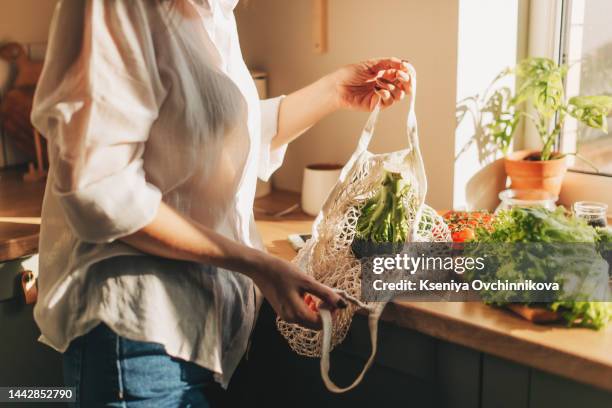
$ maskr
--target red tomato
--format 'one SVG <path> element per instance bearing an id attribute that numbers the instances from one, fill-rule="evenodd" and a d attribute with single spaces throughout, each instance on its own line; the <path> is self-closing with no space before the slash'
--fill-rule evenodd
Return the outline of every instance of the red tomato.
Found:
<path id="1" fill-rule="evenodd" d="M 470 228 L 466 228 L 459 231 L 453 232 L 452 235 L 453 242 L 464 242 L 468 240 L 474 239 L 475 235 L 473 230 Z"/>

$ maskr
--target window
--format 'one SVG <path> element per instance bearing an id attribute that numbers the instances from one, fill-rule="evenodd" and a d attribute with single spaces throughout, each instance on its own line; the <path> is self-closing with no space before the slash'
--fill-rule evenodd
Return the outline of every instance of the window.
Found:
<path id="1" fill-rule="evenodd" d="M 612 95 L 612 25 L 609 20 L 612 13 L 612 2 L 608 0 L 564 0 L 562 4 L 561 49 L 560 56 L 562 61 L 570 66 L 566 80 L 567 96 L 603 94 Z M 568 152 L 577 152 L 589 162 L 578 158 L 574 160 L 573 169 L 586 172 L 594 172 L 592 164 L 603 174 L 612 176 L 612 117 L 608 117 L 609 134 L 578 123 L 573 119 L 568 119 L 564 128 L 561 141 L 562 150 Z"/>

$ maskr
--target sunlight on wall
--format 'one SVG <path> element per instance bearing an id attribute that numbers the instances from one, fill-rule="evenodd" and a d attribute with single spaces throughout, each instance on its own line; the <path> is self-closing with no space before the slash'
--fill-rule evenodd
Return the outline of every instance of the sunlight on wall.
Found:
<path id="1" fill-rule="evenodd" d="M 456 82 L 457 12 L 457 0 L 336 0 L 328 2 L 328 53 L 318 55 L 312 51 L 312 0 L 257 0 L 239 5 L 236 12 L 244 58 L 251 67 L 264 70 L 269 74 L 269 94 L 273 96 L 293 91 L 342 65 L 368 58 L 394 55 L 408 59 L 415 67 L 418 73 L 417 113 L 421 143 L 429 185 L 427 202 L 437 208 L 450 208 L 452 204 L 454 140 L 454 111 Z M 345 162 L 355 148 L 357 140 L 368 114 L 342 111 L 327 117 L 290 145 L 283 167 L 274 176 L 274 183 L 277 188 L 299 191 L 304 166 L 313 163 Z M 377 126 L 377 131 L 371 146 L 374 152 L 388 152 L 406 147 L 406 124 L 407 103 L 402 103 L 383 112 Z"/>
<path id="2" fill-rule="evenodd" d="M 51 18 L 57 0 L 0 0 L 0 42 L 15 41 L 22 43 L 33 43 L 46 42 Z"/>
<path id="3" fill-rule="evenodd" d="M 519 38 L 519 0 L 459 0 L 458 58 L 457 63 L 457 93 L 456 97 L 458 113 L 464 108 L 468 111 L 458 124 L 455 134 L 455 162 L 453 208 L 479 209 L 495 205 L 497 192 L 506 183 L 501 161 L 495 163 L 495 152 L 490 152 L 477 137 L 479 124 L 483 125 L 481 119 L 473 100 L 466 99 L 483 93 L 499 72 L 516 63 Z M 508 78 L 499 85 L 514 86 L 514 78 Z M 478 179 L 477 183 L 471 182 Z"/>

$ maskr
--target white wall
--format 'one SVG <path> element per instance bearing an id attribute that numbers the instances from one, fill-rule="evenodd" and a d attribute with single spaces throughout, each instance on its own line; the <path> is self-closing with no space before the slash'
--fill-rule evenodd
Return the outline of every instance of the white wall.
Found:
<path id="1" fill-rule="evenodd" d="M 335 0 L 328 1 L 328 52 L 321 55 L 313 53 L 312 36 L 312 0 L 242 0 L 236 11 L 244 56 L 251 67 L 269 72 L 269 94 L 273 96 L 290 92 L 345 64 L 376 56 L 398 56 L 408 59 L 416 68 L 419 76 L 417 108 L 422 149 L 430 188 L 427 202 L 437 208 L 448 208 L 465 205 L 464 186 L 479 165 L 473 153 L 454 163 L 458 147 L 470 134 L 470 129 L 463 129 L 455 136 L 455 105 L 458 100 L 485 85 L 496 70 L 512 60 L 512 55 L 516 53 L 516 4 L 527 0 Z M 302 169 L 306 164 L 316 162 L 345 162 L 351 153 L 368 114 L 352 112 L 339 112 L 324 120 L 291 145 L 284 165 L 273 177 L 277 187 L 298 191 L 301 185 Z M 56 0 L 0 0 L 0 42 L 13 41 L 28 43 L 45 42 L 51 16 Z M 371 147 L 376 152 L 396 150 L 404 147 L 406 104 L 385 111 L 379 122 L 378 131 Z"/>
<path id="2" fill-rule="evenodd" d="M 398 56 L 410 60 L 418 72 L 417 112 L 422 147 L 429 184 L 428 202 L 436 208 L 451 208 L 453 198 L 455 105 L 457 54 L 458 0 L 337 0 L 329 1 L 329 44 L 327 53 L 319 55 L 312 52 L 312 0 L 251 0 L 246 4 L 241 4 L 236 12 L 244 57 L 251 67 L 262 69 L 269 73 L 269 94 L 273 96 L 291 92 L 341 65 L 376 56 Z M 301 185 L 302 169 L 307 164 L 315 162 L 345 162 L 351 153 L 368 114 L 351 112 L 339 112 L 324 120 L 291 145 L 284 166 L 275 174 L 274 181 L 277 187 L 298 191 Z M 382 115 L 372 149 L 377 152 L 397 150 L 404 147 L 406 104 L 392 108 Z"/>
<path id="3" fill-rule="evenodd" d="M 24 43 L 46 42 L 51 16 L 55 5 L 58 0 L 0 0 L 0 42 L 13 41 Z"/>
<path id="4" fill-rule="evenodd" d="M 521 15 L 520 10 L 521 0 L 459 0 L 458 58 L 456 71 L 457 81 L 457 104 L 470 107 L 471 103 L 461 103 L 467 98 L 477 95 L 482 95 L 494 78 L 503 70 L 514 65 L 522 48 L 519 26 Z M 470 113 L 457 126 L 455 144 L 454 207 L 472 209 L 494 209 L 498 203 L 497 194 L 505 188 L 506 178 L 502 161 L 494 161 L 502 155 L 496 149 L 484 154 L 485 149 L 474 140 L 477 129 Z M 514 77 L 507 77 L 497 85 L 514 88 Z M 492 118 L 484 116 L 484 124 Z"/>

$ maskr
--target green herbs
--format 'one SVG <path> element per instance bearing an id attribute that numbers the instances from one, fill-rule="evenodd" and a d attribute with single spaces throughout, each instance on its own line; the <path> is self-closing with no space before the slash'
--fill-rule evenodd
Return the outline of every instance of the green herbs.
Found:
<path id="1" fill-rule="evenodd" d="M 612 228 L 601 227 L 597 227 L 596 229 L 598 236 L 598 242 L 602 245 L 612 244 Z"/>
<path id="2" fill-rule="evenodd" d="M 596 302 L 574 301 L 559 301 L 551 304 L 550 309 L 561 314 L 562 318 L 567 322 L 569 327 L 573 325 L 590 328 L 598 330 L 604 327 L 612 318 L 612 302 Z"/>
<path id="3" fill-rule="evenodd" d="M 362 240 L 377 243 L 402 243 L 407 240 L 409 232 L 409 228 L 406 209 L 404 203 L 405 199 L 410 187 L 406 181 L 402 179 L 400 173 L 385 172 L 382 183 L 376 195 L 369 199 L 365 204 L 361 210 L 361 214 L 357 221 L 356 230 L 356 238 Z"/>
<path id="4" fill-rule="evenodd" d="M 567 214 L 561 206 L 554 211 L 538 208 L 517 208 L 499 213 L 494 220 L 491 231 L 480 227 L 476 232 L 477 244 L 494 244 L 486 246 L 493 252 L 488 262 L 494 266 L 487 271 L 486 279 L 549 281 L 559 282 L 564 289 L 554 300 L 544 305 L 557 313 L 571 326 L 580 326 L 598 329 L 604 327 L 612 318 L 612 302 L 596 301 L 583 301 L 595 297 L 599 300 L 609 298 L 608 283 L 608 266 L 600 253 L 601 244 L 611 238 L 609 231 L 591 227 L 583 220 Z M 483 293 L 483 297 L 487 302 L 500 305 L 507 303 L 506 293 Z M 525 294 L 523 302 L 529 304 L 533 294 Z M 514 300 L 518 294 L 511 292 Z"/>
<path id="5" fill-rule="evenodd" d="M 511 210 L 500 212 L 494 219 L 491 230 L 479 228 L 476 234 L 479 242 L 498 242 L 502 243 L 521 242 L 531 243 L 535 242 L 552 243 L 596 243 L 599 239 L 597 231 L 580 218 L 568 216 L 562 206 L 553 211 L 538 207 L 532 208 L 515 208 Z"/>

